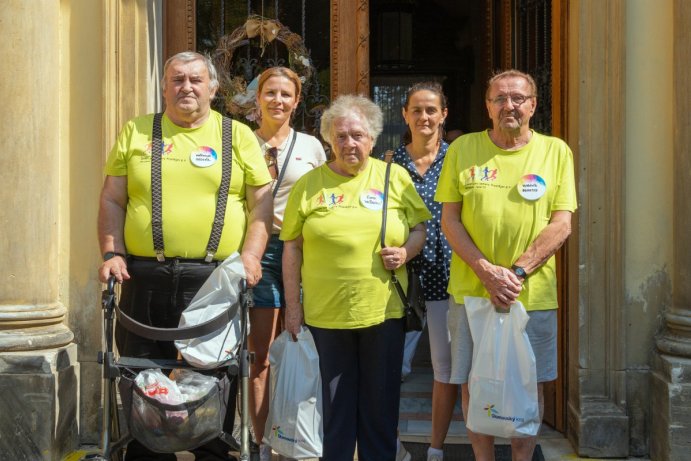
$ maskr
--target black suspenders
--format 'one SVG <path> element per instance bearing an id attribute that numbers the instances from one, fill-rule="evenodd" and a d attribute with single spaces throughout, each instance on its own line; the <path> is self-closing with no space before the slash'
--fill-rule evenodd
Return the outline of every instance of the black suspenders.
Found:
<path id="1" fill-rule="evenodd" d="M 152 142 L 151 177 L 152 223 L 153 245 L 157 260 L 161 262 L 165 260 L 164 249 L 162 213 L 162 192 L 161 161 L 163 150 L 162 130 L 161 125 L 162 113 L 155 113 L 153 121 Z M 207 247 L 205 261 L 211 263 L 218 248 L 224 224 L 224 220 L 228 194 L 230 186 L 232 163 L 232 120 L 224 116 L 222 120 L 222 170 L 221 179 L 213 223 Z"/>

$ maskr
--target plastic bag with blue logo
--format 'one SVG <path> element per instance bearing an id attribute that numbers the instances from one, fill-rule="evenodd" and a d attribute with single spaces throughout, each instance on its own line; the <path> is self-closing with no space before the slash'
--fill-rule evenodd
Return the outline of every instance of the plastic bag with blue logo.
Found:
<path id="1" fill-rule="evenodd" d="M 288 458 L 299 459 L 321 457 L 323 444 L 322 407 L 322 392 L 318 353 L 312 335 L 304 325 L 297 337 L 297 341 L 293 341 L 289 332 L 285 331 L 280 334 L 271 345 L 269 354 L 270 368 L 270 395 L 269 412 L 264 433 L 263 442 L 269 444 L 275 452 Z"/>
<path id="2" fill-rule="evenodd" d="M 533 436 L 537 434 L 540 425 L 535 358 L 525 328 L 529 318 L 522 303 L 516 301 L 507 312 L 494 307 L 488 298 L 464 297 L 465 305 L 474 345 L 472 366 L 469 379 L 469 389 L 470 397 L 467 420 L 467 427 L 473 432 L 507 438 Z"/>

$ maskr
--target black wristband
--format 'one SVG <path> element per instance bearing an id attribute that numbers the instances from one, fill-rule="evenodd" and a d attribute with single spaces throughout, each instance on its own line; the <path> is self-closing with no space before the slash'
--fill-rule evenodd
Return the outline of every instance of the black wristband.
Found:
<path id="1" fill-rule="evenodd" d="M 111 259 L 116 256 L 119 256 L 123 258 L 124 259 L 126 259 L 126 255 L 118 252 L 105 252 L 103 256 L 103 261 L 106 261 Z"/>

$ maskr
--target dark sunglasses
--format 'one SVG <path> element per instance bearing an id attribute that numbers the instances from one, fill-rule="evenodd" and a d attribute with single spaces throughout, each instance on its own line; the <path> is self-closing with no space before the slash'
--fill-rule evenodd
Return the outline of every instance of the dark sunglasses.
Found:
<path id="1" fill-rule="evenodd" d="M 277 147 L 271 147 L 266 150 L 264 157 L 268 168 L 273 179 L 277 178 L 278 172 L 277 155 L 278 151 Z"/>

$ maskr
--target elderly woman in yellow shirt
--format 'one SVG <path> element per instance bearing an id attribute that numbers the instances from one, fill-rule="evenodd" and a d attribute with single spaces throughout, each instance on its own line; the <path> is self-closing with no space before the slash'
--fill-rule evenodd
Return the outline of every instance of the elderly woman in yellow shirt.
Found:
<path id="1" fill-rule="evenodd" d="M 322 115 L 321 135 L 331 145 L 334 159 L 304 175 L 294 186 L 289 197 L 280 238 L 285 241 L 283 265 L 286 306 L 286 329 L 297 335 L 304 321 L 312 333 L 320 358 L 320 368 L 323 385 L 324 448 L 323 459 L 329 461 L 352 460 L 357 442 L 358 460 L 375 461 L 395 459 L 404 332 L 403 305 L 391 281 L 392 269 L 407 287 L 405 263 L 419 253 L 425 242 L 425 221 L 431 217 L 406 171 L 398 165 L 392 165 L 389 183 L 385 247 L 381 249 L 380 236 L 386 163 L 369 157 L 382 127 L 382 112 L 374 103 L 361 96 L 346 95 L 338 98 Z"/>

